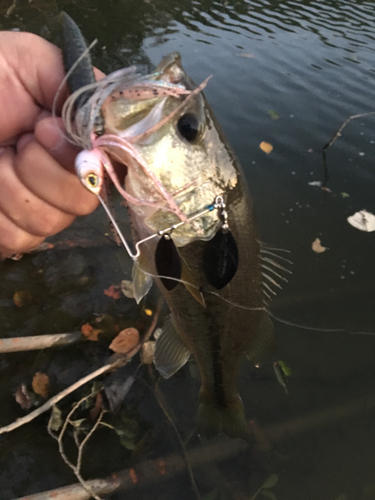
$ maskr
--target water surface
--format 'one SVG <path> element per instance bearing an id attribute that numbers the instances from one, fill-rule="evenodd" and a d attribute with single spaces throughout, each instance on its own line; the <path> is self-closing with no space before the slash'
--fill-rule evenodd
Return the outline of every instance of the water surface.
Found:
<path id="1" fill-rule="evenodd" d="M 271 307 L 280 318 L 310 326 L 375 332 L 374 275 L 375 233 L 363 233 L 349 226 L 346 217 L 363 208 L 375 213 L 375 141 L 373 116 L 352 121 L 327 153 L 326 169 L 320 151 L 349 115 L 374 111 L 375 39 L 373 3 L 369 1 L 202 1 L 55 1 L 34 0 L 31 4 L 21 3 L 5 18 L 9 6 L 1 5 L 0 28 L 29 30 L 59 44 L 56 14 L 64 8 L 79 24 L 88 40 L 99 38 L 93 54 L 96 65 L 107 72 L 135 62 L 150 67 L 171 51 L 178 50 L 188 74 L 198 83 L 213 73 L 205 94 L 245 170 L 264 241 L 290 250 L 294 273 Z M 211 498 L 251 498 L 270 474 L 278 474 L 279 482 L 270 491 L 278 499 L 375 499 L 374 366 L 375 340 L 372 336 L 302 330 L 275 322 L 280 358 L 293 368 L 288 397 L 277 383 L 270 364 L 257 371 L 244 362 L 239 385 L 248 418 L 273 431 L 271 443 L 262 451 L 254 449 L 221 463 L 210 462 L 194 471 L 202 496 L 212 493 Z M 143 309 L 156 307 L 156 293 L 138 308 L 125 297 L 116 302 L 103 295 L 103 290 L 123 277 L 129 278 L 130 264 L 104 234 L 109 230 L 104 215 L 99 211 L 57 237 L 54 250 L 1 264 L 1 337 L 79 330 L 80 326 L 103 312 L 128 324 L 147 320 Z M 47 420 L 42 418 L 0 440 L 0 495 L 4 500 L 75 482 L 45 430 Z M 138 422 L 137 436 L 146 443 L 133 454 L 119 444 L 117 436 L 101 431 L 90 449 L 84 472 L 85 477 L 100 477 L 147 459 L 180 452 L 178 440 L 146 384 L 152 383 L 144 371 L 127 403 L 130 418 Z M 49 352 L 1 356 L 1 424 L 6 424 L 23 414 L 11 395 L 21 383 L 30 384 L 35 371 L 48 372 L 56 392 L 105 361 L 105 342 Z M 199 382 L 190 366 L 161 386 L 183 439 L 193 430 Z M 195 498 L 186 474 L 135 494 L 134 498 Z M 31 306 L 17 309 L 11 300 L 15 290 L 28 289 L 35 299 Z M 318 236 L 328 251 L 314 254 L 310 245 Z M 267 156 L 258 146 L 263 140 L 272 144 L 274 150 Z M 320 180 L 329 191 L 308 184 Z M 194 447 L 200 441 L 194 434 L 188 446 Z M 138 362 L 134 361 L 128 371 L 133 374 Z M 214 496 L 217 484 L 222 496 Z M 82 242 L 71 247 L 67 242 Z M 108 459 L 103 463 L 103 448 Z"/>

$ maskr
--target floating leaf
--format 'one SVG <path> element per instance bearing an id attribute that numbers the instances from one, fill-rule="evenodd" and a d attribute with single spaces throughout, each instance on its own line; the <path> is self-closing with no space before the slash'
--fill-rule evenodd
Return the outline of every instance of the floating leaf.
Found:
<path id="1" fill-rule="evenodd" d="M 120 442 L 122 446 L 129 450 L 133 450 L 135 448 L 135 444 L 134 442 L 136 434 L 130 430 L 125 425 L 117 425 L 113 426 L 109 424 L 106 424 L 114 430 L 120 438 Z"/>
<path id="2" fill-rule="evenodd" d="M 24 307 L 30 305 L 32 302 L 32 297 L 31 293 L 25 290 L 21 290 L 14 293 L 13 297 L 13 301 L 16 306 L 19 307 Z"/>
<path id="3" fill-rule="evenodd" d="M 121 298 L 121 290 L 120 286 L 116 285 L 111 285 L 109 288 L 104 290 L 104 295 L 105 295 L 114 299 L 117 300 Z"/>
<path id="4" fill-rule="evenodd" d="M 290 377 L 292 375 L 292 371 L 291 367 L 284 362 L 285 361 L 279 360 L 277 362 L 279 365 L 282 371 L 286 377 Z"/>
<path id="5" fill-rule="evenodd" d="M 287 384 L 287 379 L 285 374 L 281 367 L 279 362 L 274 362 L 273 365 L 273 367 L 277 380 L 282 387 L 284 388 L 286 394 L 290 394 L 288 393 Z"/>
<path id="6" fill-rule="evenodd" d="M 308 183 L 308 185 L 316 187 L 321 187 L 322 185 L 322 181 L 312 181 Z"/>
<path id="7" fill-rule="evenodd" d="M 21 384 L 17 389 L 14 395 L 16 402 L 20 405 L 22 409 L 28 409 L 32 406 L 33 402 L 33 401 L 30 394 L 25 385 L 26 384 Z"/>
<path id="8" fill-rule="evenodd" d="M 32 387 L 35 393 L 43 397 L 43 398 L 47 398 L 48 397 L 49 389 L 49 377 L 45 373 L 37 372 L 34 376 L 32 382 Z"/>
<path id="9" fill-rule="evenodd" d="M 343 198 L 349 198 L 350 196 L 351 195 L 345 192 L 341 192 L 342 199 Z"/>
<path id="10" fill-rule="evenodd" d="M 126 437 L 121 437 L 120 440 L 121 445 L 125 448 L 130 451 L 134 450 L 136 446 L 134 442 L 130 439 Z"/>
<path id="11" fill-rule="evenodd" d="M 146 315 L 147 316 L 152 316 L 153 312 L 151 309 L 146 308 L 145 307 L 144 312 Z"/>
<path id="12" fill-rule="evenodd" d="M 280 118 L 279 112 L 278 114 L 276 111 L 272 110 L 268 110 L 268 113 L 271 118 L 271 119 L 276 120 Z"/>
<path id="13" fill-rule="evenodd" d="M 122 280 L 121 283 L 121 291 L 127 298 L 134 299 L 134 291 L 133 282 L 130 280 Z"/>
<path id="14" fill-rule="evenodd" d="M 262 488 L 267 489 L 273 488 L 278 482 L 279 481 L 279 477 L 277 474 L 273 474 L 269 476 L 264 483 L 263 482 Z"/>
<path id="15" fill-rule="evenodd" d="M 352 226 L 362 231 L 369 232 L 375 231 L 375 216 L 371 213 L 364 210 L 360 210 L 362 211 L 357 212 L 353 215 L 348 217 L 347 220 Z"/>
<path id="16" fill-rule="evenodd" d="M 63 425 L 62 414 L 61 410 L 55 405 L 53 405 L 52 410 L 50 417 L 49 424 L 49 428 L 53 431 L 57 432 L 62 426 Z"/>
<path id="17" fill-rule="evenodd" d="M 312 250 L 317 253 L 321 253 L 325 252 L 328 248 L 321 245 L 321 240 L 318 238 L 316 238 L 312 244 Z"/>
<path id="18" fill-rule="evenodd" d="M 81 326 L 81 333 L 89 340 L 94 341 L 98 341 L 98 338 L 99 334 L 103 333 L 101 329 L 96 329 L 92 327 L 93 326 L 88 323 L 87 323 Z"/>
<path id="19" fill-rule="evenodd" d="M 109 348 L 115 352 L 125 354 L 131 350 L 138 345 L 139 341 L 139 333 L 137 329 L 133 328 L 128 328 L 121 331 L 115 338 L 110 345 Z"/>
<path id="20" fill-rule="evenodd" d="M 261 150 L 265 152 L 267 154 L 271 153 L 273 149 L 273 146 L 271 144 L 264 141 L 262 141 L 259 146 Z"/>

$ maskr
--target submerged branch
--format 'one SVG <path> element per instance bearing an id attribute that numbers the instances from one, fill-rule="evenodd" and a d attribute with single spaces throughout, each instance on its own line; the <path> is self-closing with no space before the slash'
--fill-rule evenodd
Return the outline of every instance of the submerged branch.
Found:
<path id="1" fill-rule="evenodd" d="M 351 120 L 361 118 L 375 114 L 375 111 L 371 111 L 373 112 L 368 112 L 349 116 L 343 123 L 328 143 L 323 147 L 323 151 L 324 151 L 334 143 L 338 137 L 340 137 L 342 131 Z"/>
<path id="2" fill-rule="evenodd" d="M 8 425 L 0 428 L 0 435 L 14 430 L 19 427 L 28 423 L 47 411 L 54 405 L 67 396 L 82 386 L 101 375 L 125 365 L 131 357 L 129 352 L 129 355 L 125 355 L 118 358 L 113 362 L 105 365 L 84 377 L 62 391 L 54 396 L 40 407 L 30 413 Z M 134 347 L 132 354 L 133 356 L 139 349 L 136 352 Z"/>
<path id="3" fill-rule="evenodd" d="M 130 490 L 137 486 L 139 487 L 147 486 L 178 475 L 186 471 L 186 461 L 182 456 L 175 454 L 167 457 L 144 461 L 132 468 L 115 473 L 106 479 L 86 481 L 86 484 L 98 495 L 103 495 L 108 494 L 117 490 Z M 248 444 L 243 441 L 224 439 L 204 446 L 200 446 L 187 452 L 187 459 L 192 467 L 197 467 L 207 463 L 224 461 L 241 453 L 248 449 Z M 16 500 L 89 500 L 90 496 L 80 483 L 20 498 Z"/>
<path id="4" fill-rule="evenodd" d="M 84 377 L 62 391 L 54 396 L 40 407 L 10 424 L 0 428 L 0 435 L 11 431 L 33 420 L 40 415 L 51 409 L 55 404 L 82 386 L 101 375 L 110 371 L 115 370 L 125 365 L 134 355 L 138 353 L 141 348 L 142 344 L 148 340 L 152 334 L 156 325 L 163 302 L 163 298 L 160 298 L 155 312 L 154 317 L 141 342 L 139 343 L 126 354 L 115 354 L 110 358 L 112 361 Z"/>
<path id="5" fill-rule="evenodd" d="M 75 332 L 73 333 L 65 333 L 41 335 L 35 336 L 10 338 L 0 339 L 0 353 L 6 353 L 24 351 L 43 349 L 58 346 L 63 346 L 71 344 L 85 338 L 80 332 Z"/>

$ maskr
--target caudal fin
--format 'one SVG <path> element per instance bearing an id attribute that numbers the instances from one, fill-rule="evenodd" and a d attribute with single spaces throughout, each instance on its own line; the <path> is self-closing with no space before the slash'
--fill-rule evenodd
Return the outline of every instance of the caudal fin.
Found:
<path id="1" fill-rule="evenodd" d="M 207 402 L 201 400 L 198 407 L 197 422 L 198 433 L 203 436 L 210 438 L 222 433 L 226 434 L 232 438 L 241 438 L 245 440 L 248 440 L 250 436 L 250 430 L 245 418 L 244 409 L 240 399 L 236 402 L 227 407 L 214 406 L 211 402 Z"/>

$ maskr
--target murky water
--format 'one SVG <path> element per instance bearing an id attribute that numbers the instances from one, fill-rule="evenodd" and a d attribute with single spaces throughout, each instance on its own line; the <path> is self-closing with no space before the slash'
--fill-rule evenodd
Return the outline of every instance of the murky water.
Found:
<path id="1" fill-rule="evenodd" d="M 328 152 L 325 170 L 321 150 L 349 115 L 374 111 L 375 51 L 374 4 L 369 1 L 283 1 L 139 1 L 19 2 L 6 18 L 11 2 L 0 5 L 0 28 L 30 30 L 58 44 L 57 13 L 64 8 L 81 27 L 88 40 L 99 38 L 94 53 L 95 64 L 106 72 L 133 63 L 156 65 L 167 52 L 178 50 L 188 73 L 198 82 L 213 74 L 205 93 L 244 168 L 255 204 L 263 240 L 291 251 L 293 274 L 271 307 L 274 314 L 286 320 L 316 327 L 339 327 L 353 331 L 375 331 L 375 233 L 363 233 L 349 226 L 346 217 L 363 208 L 375 213 L 375 117 L 352 120 Z M 293 368 L 288 397 L 275 379 L 271 365 L 257 371 L 244 363 L 239 386 L 248 416 L 269 432 L 268 445 L 229 456 L 226 461 L 216 462 L 215 458 L 194 470 L 202 498 L 250 499 L 271 473 L 279 475 L 276 486 L 258 494 L 281 500 L 320 499 L 342 500 L 375 498 L 374 366 L 375 344 L 374 336 L 306 331 L 275 322 L 280 358 Z M 124 325 L 148 325 L 144 308 L 155 309 L 156 295 L 151 295 L 140 308 L 124 297 L 117 301 L 103 295 L 103 290 L 123 277 L 129 279 L 130 264 L 104 234 L 108 231 L 105 216 L 99 211 L 57 237 L 52 250 L 17 261 L 1 262 L 1 338 L 79 330 L 81 325 L 104 313 Z M 182 452 L 173 430 L 157 404 L 149 385 L 153 383 L 147 371 L 142 372 L 126 402 L 129 421 L 137 423 L 135 442 L 142 440 L 133 453 L 121 445 L 114 431 L 100 430 L 90 446 L 83 471 L 84 477 L 101 477 L 145 460 Z M 57 452 L 57 445 L 46 432 L 47 417 L 42 417 L 23 428 L 0 438 L 0 498 L 5 500 L 76 482 Z M 24 414 L 11 395 L 22 382 L 29 386 L 34 373 L 42 370 L 49 375 L 54 393 L 107 361 L 106 340 L 39 353 L 1 355 L 0 363 L 1 426 Z M 193 430 L 199 383 L 191 366 L 160 386 L 183 439 Z M 186 474 L 131 492 L 110 498 L 195 498 Z M 11 298 L 16 290 L 29 290 L 33 303 L 17 309 Z M 310 245 L 318 236 L 328 251 L 317 255 Z M 262 140 L 272 144 L 274 150 L 268 156 L 258 147 Z M 320 180 L 330 191 L 308 184 Z M 195 435 L 187 446 L 193 449 L 199 442 Z M 126 373 L 134 373 L 137 366 L 135 359 Z"/>

